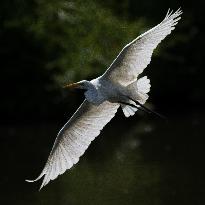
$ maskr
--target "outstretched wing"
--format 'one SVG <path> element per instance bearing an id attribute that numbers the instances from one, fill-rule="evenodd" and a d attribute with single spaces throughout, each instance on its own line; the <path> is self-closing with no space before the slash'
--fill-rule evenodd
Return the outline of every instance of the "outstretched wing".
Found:
<path id="1" fill-rule="evenodd" d="M 88 147 L 92 140 L 100 134 L 100 132 L 103 128 L 115 115 L 120 104 L 115 103 L 111 103 L 107 101 L 97 106 L 92 104 L 85 100 L 71 118 L 64 126 L 59 132 L 52 149 L 47 162 L 43 170 L 38 178 L 34 180 L 26 180 L 30 182 L 39 180 L 40 178 L 44 176 L 44 178 L 40 189 L 47 184 L 50 180 L 54 180 L 58 175 L 63 174 L 66 170 L 71 168 L 75 164 L 78 162 L 80 156 L 82 156 Z"/>
<path id="2" fill-rule="evenodd" d="M 153 28 L 144 33 L 128 44 L 124 47 L 117 57 L 113 62 L 106 72 L 105 72 L 103 76 L 108 79 L 115 83 L 122 84 L 120 85 L 126 86 L 137 80 L 138 75 L 143 72 L 143 71 L 147 66 L 150 62 L 153 51 L 161 41 L 175 29 L 175 25 L 177 24 L 181 17 L 182 11 L 179 9 L 174 13 L 168 11 L 166 16 L 162 22 Z"/>

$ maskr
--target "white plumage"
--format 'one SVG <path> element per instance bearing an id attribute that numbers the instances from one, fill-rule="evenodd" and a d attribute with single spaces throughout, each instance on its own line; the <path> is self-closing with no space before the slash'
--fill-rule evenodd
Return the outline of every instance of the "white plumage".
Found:
<path id="1" fill-rule="evenodd" d="M 142 72 L 147 66 L 150 62 L 153 51 L 162 40 L 175 29 L 175 25 L 177 24 L 181 17 L 179 17 L 183 12 L 179 9 L 174 13 L 168 11 L 166 16 L 163 21 L 159 24 L 138 37 L 124 47 L 123 49 L 111 65 L 109 69 L 105 72 L 104 76 L 105 76 L 113 82 L 122 84 L 122 85 L 126 86 L 133 82 L 137 80 L 137 76 L 142 73 Z"/>
<path id="2" fill-rule="evenodd" d="M 64 173 L 68 169 L 78 162 L 79 158 L 85 151 L 89 145 L 95 138 L 95 137 L 99 135 L 104 126 L 112 119 L 117 111 L 119 104 L 115 103 L 111 103 L 107 101 L 99 105 L 94 105 L 85 100 L 71 118 L 64 126 L 59 132 L 47 162 L 41 174 L 35 181 L 39 179 L 44 175 L 45 175 L 43 182 L 41 187 L 45 186 L 49 181 L 54 179 L 60 174 Z"/>
<path id="3" fill-rule="evenodd" d="M 59 175 L 64 173 L 68 169 L 78 162 L 80 155 L 81 157 L 89 145 L 100 133 L 103 128 L 115 115 L 119 106 L 121 105 L 124 115 L 127 117 L 134 115 L 138 109 L 147 108 L 143 106 L 148 98 L 148 93 L 150 90 L 150 80 L 145 76 L 137 80 L 139 73 L 140 75 L 150 62 L 153 51 L 162 40 L 174 29 L 180 18 L 182 12 L 179 8 L 175 13 L 169 11 L 163 21 L 153 28 L 138 37 L 130 43 L 126 45 L 104 74 L 98 78 L 91 81 L 84 80 L 67 86 L 65 87 L 85 89 L 85 100 L 71 118 L 59 132 L 52 149 L 47 162 L 43 170 L 38 178 L 34 180 L 26 180 L 32 182 L 38 180 L 44 176 L 43 182 L 41 188 L 47 184 L 50 180 L 54 180 Z"/>

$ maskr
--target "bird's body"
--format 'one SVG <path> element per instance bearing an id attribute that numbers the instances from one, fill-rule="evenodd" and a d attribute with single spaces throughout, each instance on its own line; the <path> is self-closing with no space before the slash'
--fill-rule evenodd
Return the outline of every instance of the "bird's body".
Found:
<path id="1" fill-rule="evenodd" d="M 81 157 L 93 139 L 98 136 L 103 128 L 115 115 L 120 105 L 126 117 L 133 116 L 138 109 L 143 109 L 146 111 L 151 111 L 143 105 L 148 98 L 148 93 L 150 89 L 150 81 L 146 76 L 139 78 L 138 77 L 150 62 L 153 51 L 157 46 L 175 27 L 182 13 L 179 8 L 175 13 L 169 12 L 161 23 L 151 29 L 138 37 L 124 47 L 117 57 L 103 75 L 90 81 L 85 80 L 66 86 L 72 88 L 79 88 L 85 90 L 85 100 L 67 123 L 63 127 L 59 132 L 52 149 L 47 162 L 39 177 L 35 180 L 29 181 L 32 182 L 38 180 L 44 176 L 43 182 L 41 188 L 46 185 L 49 181 L 54 179 L 78 162 L 80 155 Z"/>
<path id="2" fill-rule="evenodd" d="M 89 92 L 88 94 L 85 92 L 86 99 L 90 102 L 94 104 L 98 105 L 104 102 L 104 101 L 117 102 L 125 98 L 126 95 L 129 95 L 129 89 L 126 87 L 119 84 L 117 85 L 114 83 L 106 79 L 102 76 L 101 77 L 91 80 L 90 83 L 94 86 L 95 92 L 94 92 L 95 94 L 92 93 L 88 91 L 86 92 Z M 92 96 L 95 95 L 94 97 Z"/>

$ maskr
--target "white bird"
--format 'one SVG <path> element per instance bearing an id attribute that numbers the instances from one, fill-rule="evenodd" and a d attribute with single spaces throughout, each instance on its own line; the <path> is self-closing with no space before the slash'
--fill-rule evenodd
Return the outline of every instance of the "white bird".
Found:
<path id="1" fill-rule="evenodd" d="M 91 81 L 84 80 L 73 84 L 67 85 L 68 88 L 79 88 L 85 90 L 85 100 L 69 120 L 59 132 L 44 168 L 38 178 L 34 180 L 26 180 L 29 182 L 33 182 L 38 180 L 44 176 L 44 178 L 40 189 L 47 184 L 50 180 L 54 180 L 59 175 L 64 173 L 68 169 L 78 162 L 79 158 L 85 152 L 92 140 L 99 135 L 104 126 L 115 116 L 115 114 L 120 105 L 126 117 L 133 116 L 138 109 L 150 110 L 143 106 L 148 98 L 147 94 L 150 90 L 150 80 L 145 76 L 139 79 L 138 77 L 150 62 L 153 51 L 161 41 L 175 29 L 175 25 L 179 22 L 182 12 L 179 8 L 175 13 L 168 11 L 166 16 L 161 23 L 146 32 L 135 39 L 124 47 L 117 57 L 103 75 Z"/>

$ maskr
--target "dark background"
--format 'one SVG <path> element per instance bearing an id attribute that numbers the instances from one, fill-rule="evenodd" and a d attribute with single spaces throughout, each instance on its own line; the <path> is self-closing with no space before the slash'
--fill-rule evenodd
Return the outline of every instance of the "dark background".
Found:
<path id="1" fill-rule="evenodd" d="M 173 204 L 200 205 L 205 203 L 204 129 L 205 111 L 204 76 L 205 72 L 203 64 L 205 43 L 204 38 L 204 1 L 148 0 L 141 1 L 131 0 L 95 0 L 91 1 L 39 0 L 1 0 L 0 5 L 0 70 L 1 104 L 0 109 L 1 151 L 0 200 L 4 204 L 120 204 L 169 205 Z M 61 88 L 64 84 L 84 79 L 92 79 L 103 73 L 122 48 L 126 44 L 143 32 L 162 21 L 169 7 L 175 10 L 180 7 L 184 11 L 182 18 L 174 31 L 158 47 L 155 51 L 151 63 L 143 74 L 150 78 L 152 87 L 147 105 L 167 117 L 167 121 L 140 112 L 126 120 L 120 109 L 115 117 L 106 127 L 98 138 L 94 141 L 76 166 L 53 182 L 40 192 L 36 191 L 41 183 L 29 184 L 23 181 L 27 178 L 35 178 L 40 172 L 46 160 L 56 135 L 58 131 L 77 108 L 83 100 L 83 92 L 69 92 Z"/>

